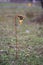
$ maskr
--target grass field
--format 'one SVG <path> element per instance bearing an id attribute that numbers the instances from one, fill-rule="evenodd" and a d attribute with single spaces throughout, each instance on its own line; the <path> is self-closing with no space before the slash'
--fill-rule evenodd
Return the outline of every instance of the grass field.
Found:
<path id="1" fill-rule="evenodd" d="M 34 17 L 39 16 L 43 11 L 43 9 L 41 7 L 37 6 L 33 6 L 29 7 L 28 4 L 16 4 L 12 3 L 14 4 L 6 3 L 2 4 L 4 3 L 0 4 L 0 50 L 3 50 L 7 51 L 4 53 L 0 53 L 0 65 L 43 65 L 43 23 L 42 25 L 37 23 L 37 24 L 30 21 L 33 19 L 34 19 Z M 26 16 L 22 24 L 19 24 L 18 19 L 16 20 L 17 22 L 17 38 L 18 44 L 17 42 L 18 50 L 17 48 L 18 52 L 17 55 L 18 53 L 18 59 L 15 59 L 16 55 L 16 43 L 15 32 L 14 19 L 15 21 L 14 16 L 17 14 L 21 14 Z M 26 15 L 27 12 L 31 13 L 31 12 L 35 14 L 33 15 L 35 16 L 31 17 L 28 18 Z"/>

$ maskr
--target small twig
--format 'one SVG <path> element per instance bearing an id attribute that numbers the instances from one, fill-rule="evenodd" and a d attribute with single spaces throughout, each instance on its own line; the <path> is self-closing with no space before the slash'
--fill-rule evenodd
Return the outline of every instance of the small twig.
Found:
<path id="1" fill-rule="evenodd" d="M 16 19 L 16 15 L 15 18 L 15 23 L 14 21 L 15 27 L 15 31 L 16 43 L 16 60 L 18 57 L 18 51 L 17 48 L 18 50 L 17 44 L 18 40 L 17 42 L 17 26 Z"/>

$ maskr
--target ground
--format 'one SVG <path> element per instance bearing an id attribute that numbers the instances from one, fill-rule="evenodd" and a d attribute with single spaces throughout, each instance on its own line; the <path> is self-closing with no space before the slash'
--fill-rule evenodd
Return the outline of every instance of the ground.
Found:
<path id="1" fill-rule="evenodd" d="M 39 17 L 41 13 L 42 15 L 43 9 L 42 8 L 37 5 L 38 6 L 28 6 L 28 4 L 13 4 L 15 3 L 11 4 L 9 3 L 5 4 L 1 3 L 3 4 L 0 4 L 0 51 L 6 51 L 4 53 L 0 53 L 0 65 L 43 65 L 43 24 L 38 24 L 40 23 L 33 22 L 33 19 L 37 17 L 38 15 Z M 20 20 L 16 19 L 17 27 L 17 57 L 18 57 L 16 60 L 16 44 L 15 29 L 15 24 L 14 26 L 15 18 L 14 19 L 15 15 L 17 15 L 18 14 L 22 14 L 24 17 L 25 15 L 25 17 L 22 24 L 19 24 L 19 21 Z M 29 16 L 27 16 L 27 11 L 29 14 Z M 39 21 L 40 20 L 36 21 L 39 22 Z M 31 12 L 31 16 L 30 14 Z"/>

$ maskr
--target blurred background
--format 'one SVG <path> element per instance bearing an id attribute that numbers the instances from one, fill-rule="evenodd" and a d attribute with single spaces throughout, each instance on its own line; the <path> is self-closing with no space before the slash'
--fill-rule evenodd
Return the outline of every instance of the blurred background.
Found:
<path id="1" fill-rule="evenodd" d="M 43 0 L 0 0 L 0 65 L 43 65 Z M 19 19 L 18 20 L 18 15 L 20 17 L 22 14 L 23 20 L 22 18 L 22 23 L 19 17 Z M 16 19 L 15 21 L 15 17 L 16 15 Z M 14 23 L 16 22 L 16 25 Z M 16 30 L 15 27 L 15 25 L 16 26 Z"/>

